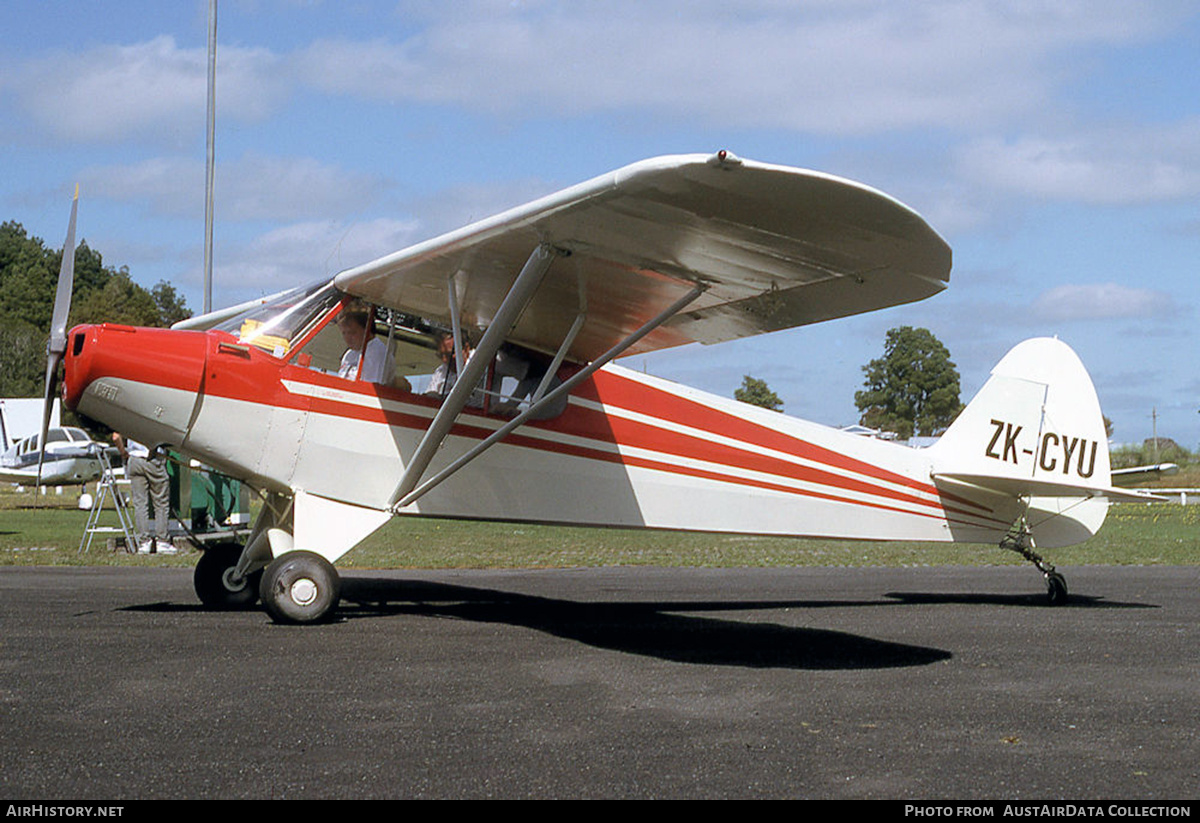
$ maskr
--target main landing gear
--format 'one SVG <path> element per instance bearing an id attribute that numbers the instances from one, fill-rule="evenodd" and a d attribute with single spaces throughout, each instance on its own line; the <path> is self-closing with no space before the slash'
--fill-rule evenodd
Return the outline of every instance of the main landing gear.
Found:
<path id="1" fill-rule="evenodd" d="M 1043 575 L 1047 585 L 1048 605 L 1057 606 L 1065 604 L 1069 597 L 1064 577 L 1055 570 L 1054 566 L 1035 552 L 1032 535 L 1024 522 L 1020 522 L 1000 541 L 1000 548 L 1014 551 L 1034 564 Z"/>
<path id="2" fill-rule="evenodd" d="M 244 547 L 235 542 L 213 545 L 205 550 L 195 568 L 194 585 L 200 600 L 208 609 L 250 609 L 260 601 L 268 615 L 277 623 L 315 623 L 331 619 L 340 599 L 340 578 L 330 561 L 314 552 L 291 549 L 294 526 L 293 501 L 280 495 L 267 495 L 264 506 Z"/>
<path id="3" fill-rule="evenodd" d="M 325 621 L 332 618 L 340 598 L 340 578 L 334 566 L 318 554 L 306 551 L 293 551 L 282 555 L 271 562 L 263 572 L 258 591 L 266 611 L 276 622 L 305 624 Z"/>
<path id="4" fill-rule="evenodd" d="M 238 543 L 214 545 L 204 551 L 194 571 L 194 588 L 203 605 L 213 610 L 240 610 L 253 608 L 260 599 L 265 610 L 275 622 L 298 624 L 322 622 L 332 618 L 340 598 L 340 577 L 331 563 L 315 553 L 303 551 L 287 552 L 266 566 L 244 576 L 238 576 L 236 569 L 243 549 Z"/>

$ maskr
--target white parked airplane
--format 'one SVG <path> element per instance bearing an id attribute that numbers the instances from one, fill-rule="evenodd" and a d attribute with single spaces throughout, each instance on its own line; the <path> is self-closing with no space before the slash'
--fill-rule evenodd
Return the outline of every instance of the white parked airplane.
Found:
<path id="1" fill-rule="evenodd" d="M 45 437 L 46 449 L 41 449 L 42 435 L 36 434 L 15 442 L 10 439 L 8 422 L 2 404 L 0 404 L 0 470 L 0 482 L 49 486 L 82 485 L 99 477 L 102 469 L 96 450 L 102 446 L 96 443 L 81 429 L 73 427 L 48 427 Z M 39 481 L 39 464 L 41 464 L 41 475 Z"/>
<path id="2" fill-rule="evenodd" d="M 1001 544 L 1032 560 L 1046 577 L 1051 603 L 1066 600 L 1065 581 L 1033 549 L 1074 544 L 1097 532 L 1110 500 L 1131 495 L 1112 487 L 1103 419 L 1090 379 L 1073 351 L 1057 340 L 1037 339 L 1017 345 L 936 447 L 921 450 L 848 434 L 634 372 L 610 362 L 621 356 L 695 342 L 710 344 L 925 299 L 948 285 L 951 249 L 917 213 L 877 190 L 821 173 L 746 161 L 722 152 L 645 160 L 236 313 L 198 318 L 172 330 L 89 324 L 66 332 L 64 307 L 53 334 L 46 392 L 52 397 L 56 361 L 65 359 L 64 398 L 74 408 L 146 443 L 163 443 L 260 489 L 266 501 L 246 545 L 206 551 L 195 571 L 200 600 L 216 608 L 262 603 L 282 623 L 328 619 L 339 601 L 339 579 L 333 563 L 393 516 L 415 515 L 883 540 L 925 540 Z M 412 392 L 415 375 L 433 369 L 438 331 L 451 334 L 435 397 Z M 365 374 L 381 362 L 396 364 L 387 374 Z"/>

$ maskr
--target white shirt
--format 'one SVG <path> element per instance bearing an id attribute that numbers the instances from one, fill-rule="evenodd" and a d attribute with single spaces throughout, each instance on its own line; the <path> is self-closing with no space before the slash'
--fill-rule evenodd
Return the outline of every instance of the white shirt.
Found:
<path id="1" fill-rule="evenodd" d="M 367 342 L 365 358 L 361 372 L 357 376 L 362 380 L 385 385 L 390 382 L 394 368 L 394 361 L 384 341 L 378 337 L 373 337 Z M 340 377 L 353 380 L 355 378 L 359 360 L 359 350 L 351 348 L 346 351 L 342 358 L 338 373 Z"/>
<path id="2" fill-rule="evenodd" d="M 148 458 L 150 454 L 149 448 L 137 441 L 125 438 L 125 449 L 127 454 L 132 457 Z"/>
<path id="3" fill-rule="evenodd" d="M 448 396 L 451 390 L 457 381 L 457 370 L 451 371 L 451 363 L 442 363 L 431 376 L 429 383 L 426 389 L 426 394 L 435 394 L 444 397 Z M 483 407 L 483 384 L 486 379 L 486 374 L 481 376 L 479 388 L 473 392 L 467 403 L 468 407 L 479 408 Z M 474 354 L 473 350 L 467 354 L 464 364 L 464 368 Z"/>

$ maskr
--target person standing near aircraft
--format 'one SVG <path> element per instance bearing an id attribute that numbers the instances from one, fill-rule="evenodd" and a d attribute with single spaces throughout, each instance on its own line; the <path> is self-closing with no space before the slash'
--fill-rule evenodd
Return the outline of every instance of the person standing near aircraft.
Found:
<path id="1" fill-rule="evenodd" d="M 165 454 L 159 447 L 152 451 L 144 445 L 115 432 L 112 437 L 125 464 L 125 473 L 130 482 L 133 501 L 139 554 L 175 554 L 176 550 L 168 536 L 169 488 Z M 152 502 L 154 512 L 154 524 L 151 532 L 149 507 Z"/>
<path id="2" fill-rule="evenodd" d="M 359 309 L 345 309 L 338 315 L 337 322 L 344 341 L 348 347 L 342 358 L 338 373 L 340 377 L 353 380 L 357 378 L 369 382 L 385 385 L 390 383 L 394 367 L 386 342 L 374 335 L 368 336 L 367 326 L 369 322 L 368 313 Z M 360 358 L 362 359 L 362 369 L 358 369 Z"/>

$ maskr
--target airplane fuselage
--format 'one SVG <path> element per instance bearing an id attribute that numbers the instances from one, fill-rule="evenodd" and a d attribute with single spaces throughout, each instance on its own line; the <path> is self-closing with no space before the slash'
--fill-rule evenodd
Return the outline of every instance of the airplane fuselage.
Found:
<path id="1" fill-rule="evenodd" d="M 931 481 L 931 457 L 924 451 L 846 433 L 609 365 L 576 388 L 561 416 L 524 425 L 461 472 L 397 513 L 454 517 L 849 538 L 995 542 L 1012 523 L 1013 509 L 1002 500 L 940 488 Z M 288 495 L 300 492 L 383 511 L 406 463 L 439 408 L 437 399 L 315 371 L 238 342 L 226 332 L 173 331 L 104 325 L 73 329 L 65 392 L 68 405 L 149 444 L 163 443 L 267 491 Z M 506 418 L 469 408 L 460 415 L 429 470 L 436 471 L 504 424 Z"/>

